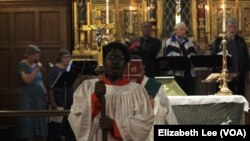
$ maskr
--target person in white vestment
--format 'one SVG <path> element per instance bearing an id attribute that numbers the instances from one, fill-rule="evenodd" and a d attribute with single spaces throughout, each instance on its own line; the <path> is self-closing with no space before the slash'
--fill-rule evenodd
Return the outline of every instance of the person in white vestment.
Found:
<path id="1" fill-rule="evenodd" d="M 73 105 L 72 105 L 68 119 L 72 129 L 78 141 L 102 141 L 102 129 L 108 130 L 108 141 L 145 141 L 149 140 L 148 136 L 153 125 L 154 119 L 153 111 L 149 97 L 144 87 L 134 82 L 130 82 L 126 79 L 122 75 L 126 66 L 130 59 L 130 55 L 126 46 L 118 42 L 112 42 L 103 47 L 103 65 L 105 69 L 104 78 L 103 80 L 96 79 L 86 80 L 78 87 L 74 93 Z M 101 94 L 105 94 L 106 106 L 106 117 L 101 117 L 100 110 L 99 98 Z"/>
<path id="2" fill-rule="evenodd" d="M 131 58 L 133 60 L 137 60 L 142 61 L 141 72 L 141 78 L 143 79 L 137 79 L 142 81 L 137 83 L 139 83 L 143 86 L 144 86 L 147 91 L 148 95 L 150 96 L 151 102 L 154 112 L 155 117 L 154 120 L 154 125 L 177 125 L 178 123 L 178 122 L 174 113 L 170 102 L 164 89 L 164 86 L 159 82 L 158 82 L 152 78 L 147 77 L 144 72 L 144 65 L 143 61 L 140 56 L 136 55 L 132 55 Z M 154 139 L 154 131 L 152 127 L 150 134 L 150 141 L 153 141 Z"/>

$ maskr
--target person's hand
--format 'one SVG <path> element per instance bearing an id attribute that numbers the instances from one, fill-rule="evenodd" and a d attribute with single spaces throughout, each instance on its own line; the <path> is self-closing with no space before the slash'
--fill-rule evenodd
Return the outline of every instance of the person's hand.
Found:
<path id="1" fill-rule="evenodd" d="M 106 91 L 106 87 L 104 82 L 100 80 L 96 82 L 95 85 L 95 93 L 98 98 L 100 98 L 101 95 L 105 95 Z"/>
<path id="2" fill-rule="evenodd" d="M 39 70 L 43 71 L 44 70 L 43 66 L 41 62 L 37 62 L 36 65 Z"/>
<path id="3" fill-rule="evenodd" d="M 140 42 L 138 41 L 134 42 L 128 47 L 129 50 L 140 46 Z"/>
<path id="4" fill-rule="evenodd" d="M 107 116 L 103 116 L 105 117 L 101 117 L 100 120 L 100 127 L 101 129 L 112 130 L 113 128 L 113 120 Z"/>
<path id="5" fill-rule="evenodd" d="M 56 110 L 57 108 L 57 104 L 54 102 L 52 102 L 51 105 L 51 109 Z"/>

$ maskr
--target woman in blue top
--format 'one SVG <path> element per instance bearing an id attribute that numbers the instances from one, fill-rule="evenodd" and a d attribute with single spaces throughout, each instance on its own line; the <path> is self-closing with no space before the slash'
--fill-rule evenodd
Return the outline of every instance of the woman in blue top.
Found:
<path id="1" fill-rule="evenodd" d="M 40 52 L 41 52 L 38 46 L 34 45 L 28 45 L 25 50 L 25 59 L 18 63 L 17 74 L 20 86 L 20 90 L 18 108 L 20 110 L 44 110 L 46 107 L 46 98 L 45 100 L 46 91 L 42 79 L 42 72 L 41 74 L 42 66 L 40 62 L 39 63 L 40 56 Z M 19 121 L 20 137 L 26 141 L 30 141 L 42 139 L 46 136 L 47 136 L 47 128 L 46 119 L 47 118 L 38 116 L 39 117 L 21 117 Z"/>

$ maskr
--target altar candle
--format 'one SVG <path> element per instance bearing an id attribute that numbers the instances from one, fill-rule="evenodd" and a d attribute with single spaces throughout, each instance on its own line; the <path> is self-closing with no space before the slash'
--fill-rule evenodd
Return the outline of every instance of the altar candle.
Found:
<path id="1" fill-rule="evenodd" d="M 209 9 L 208 5 L 205 5 L 205 31 L 206 33 L 209 32 L 209 19 L 208 14 L 209 10 L 208 7 Z"/>
<path id="2" fill-rule="evenodd" d="M 150 6 L 148 6 L 147 9 L 147 19 L 149 22 L 150 18 Z"/>
<path id="3" fill-rule="evenodd" d="M 106 0 L 106 24 L 109 24 L 109 0 Z M 109 33 L 109 29 L 107 29 L 106 31 L 107 35 Z"/>
<path id="4" fill-rule="evenodd" d="M 129 6 L 129 26 L 130 32 L 131 34 L 133 29 L 132 28 L 132 6 Z"/>
<path id="5" fill-rule="evenodd" d="M 223 32 L 227 31 L 226 30 L 226 7 L 225 0 L 223 0 Z"/>
<path id="6" fill-rule="evenodd" d="M 241 24 L 241 11 L 239 11 L 239 31 L 243 30 L 242 29 Z"/>

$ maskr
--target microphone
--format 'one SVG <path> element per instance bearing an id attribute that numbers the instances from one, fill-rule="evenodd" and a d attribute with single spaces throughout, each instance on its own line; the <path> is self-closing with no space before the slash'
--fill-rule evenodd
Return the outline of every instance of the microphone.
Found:
<path id="1" fill-rule="evenodd" d="M 53 63 L 51 63 L 49 58 L 47 57 L 46 56 L 46 60 L 48 64 L 48 65 L 51 69 L 55 67 L 54 66 Z"/>
<path id="2" fill-rule="evenodd" d="M 40 67 L 42 71 L 45 71 L 41 62 L 38 62 L 36 59 L 35 61 L 36 65 Z"/>

